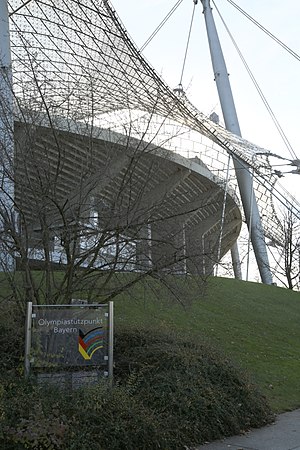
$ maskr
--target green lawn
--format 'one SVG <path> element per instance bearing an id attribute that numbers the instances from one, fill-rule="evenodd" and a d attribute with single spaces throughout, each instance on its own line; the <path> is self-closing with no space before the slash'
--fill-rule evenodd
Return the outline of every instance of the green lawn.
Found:
<path id="1" fill-rule="evenodd" d="M 161 282 L 152 280 L 137 284 L 126 294 L 119 295 L 115 300 L 115 320 L 116 328 L 122 324 L 138 326 L 143 325 L 174 330 L 191 334 L 202 340 L 209 341 L 226 353 L 235 363 L 248 371 L 267 396 L 274 411 L 282 411 L 300 407 L 300 293 L 277 287 L 222 278 L 212 278 L 204 283 L 190 277 L 186 279 L 179 277 L 171 277 L 168 281 L 174 292 L 178 293 L 181 303 L 171 300 L 169 290 L 163 286 Z M 111 282 L 119 284 L 131 279 L 134 274 L 120 274 Z M 3 298 L 9 294 L 9 287 L 2 277 L 0 286 Z M 80 296 L 85 297 L 85 288 Z M 104 300 L 99 296 L 99 302 Z"/>
<path id="2" fill-rule="evenodd" d="M 186 297 L 183 305 L 166 300 L 166 290 L 161 288 L 159 284 L 144 286 L 135 286 L 128 296 L 120 296 L 115 302 L 115 317 L 116 327 L 123 323 L 175 329 L 198 336 L 203 340 L 209 340 L 224 351 L 240 366 L 250 372 L 268 398 L 275 412 L 300 407 L 300 293 L 276 287 L 230 279 L 213 278 L 208 281 L 203 293 L 203 287 L 191 279 L 187 282 L 177 280 L 178 287 Z"/>

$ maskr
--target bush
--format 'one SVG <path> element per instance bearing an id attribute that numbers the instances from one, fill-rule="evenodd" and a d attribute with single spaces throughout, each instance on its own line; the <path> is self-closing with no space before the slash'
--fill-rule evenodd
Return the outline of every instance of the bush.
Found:
<path id="1" fill-rule="evenodd" d="M 145 330 L 124 330 L 116 332 L 115 353 L 115 385 L 111 390 L 104 381 L 94 386 L 70 391 L 10 378 L 4 381 L 0 390 L 0 448 L 7 450 L 31 449 L 100 450 L 131 450 L 182 449 L 224 436 L 237 433 L 250 427 L 263 425 L 272 418 L 265 399 L 250 381 L 247 376 L 209 346 L 175 334 Z"/>
<path id="2" fill-rule="evenodd" d="M 10 300 L 6 301 L 0 300 L 0 308 L 1 312 L 0 321 L 0 352 L 1 362 L 0 381 L 3 376 L 13 376 L 23 371 L 24 354 L 25 318 L 21 316 L 14 302 Z"/>
<path id="3" fill-rule="evenodd" d="M 158 416 L 129 394 L 127 389 L 119 386 L 109 389 L 106 383 L 100 383 L 93 387 L 81 389 L 71 392 L 65 392 L 58 388 L 51 388 L 23 382 L 2 385 L 0 405 L 0 448 L 7 450 L 33 449 L 40 450 L 46 449 L 55 450 L 59 449 L 70 450 L 106 450 L 143 449 L 153 450 L 161 448 L 164 432 Z"/>
<path id="4" fill-rule="evenodd" d="M 245 373 L 237 368 L 222 355 L 206 343 L 202 344 L 173 333 L 161 333 L 143 330 L 125 330 L 117 335 L 115 352 L 117 369 L 116 375 L 122 385 L 131 385 L 131 394 L 151 410 L 159 412 L 165 428 L 169 433 L 168 448 L 181 448 L 185 445 L 194 445 L 229 435 L 236 434 L 251 427 L 258 427 L 269 422 L 272 417 L 270 409 L 265 398 Z"/>

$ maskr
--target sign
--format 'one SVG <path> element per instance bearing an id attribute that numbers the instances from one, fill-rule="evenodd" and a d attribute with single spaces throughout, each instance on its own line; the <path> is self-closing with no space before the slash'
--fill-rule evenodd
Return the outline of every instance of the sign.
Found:
<path id="1" fill-rule="evenodd" d="M 112 304 L 98 305 L 91 305 L 37 306 L 31 304 L 31 310 L 27 319 L 28 331 L 25 360 L 27 359 L 27 373 L 30 367 L 35 368 L 63 369 L 69 367 L 103 366 L 105 371 L 105 366 L 109 367 L 109 357 L 112 356 L 112 335 L 111 331 L 112 308 Z"/>

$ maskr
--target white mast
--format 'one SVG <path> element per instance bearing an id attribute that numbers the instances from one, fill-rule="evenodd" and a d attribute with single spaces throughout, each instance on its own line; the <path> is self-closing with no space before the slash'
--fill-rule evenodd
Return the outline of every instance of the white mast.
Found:
<path id="1" fill-rule="evenodd" d="M 9 230 L 14 224 L 14 179 L 13 175 L 14 171 L 14 141 L 13 130 L 14 126 L 13 105 L 12 78 L 12 73 L 10 43 L 9 22 L 8 9 L 7 0 L 0 0 L 0 271 L 14 270 L 15 266 L 15 261 L 13 253 L 12 244 L 9 235 Z"/>
<path id="2" fill-rule="evenodd" d="M 263 230 L 253 187 L 253 179 L 247 164 L 233 156 L 233 160 L 247 224 L 262 282 L 266 284 L 272 284 L 272 279 Z M 214 74 L 225 124 L 227 129 L 240 137 L 241 133 L 238 120 L 226 66 L 211 9 L 210 0 L 201 0 L 203 5 L 207 32 L 212 62 Z"/>

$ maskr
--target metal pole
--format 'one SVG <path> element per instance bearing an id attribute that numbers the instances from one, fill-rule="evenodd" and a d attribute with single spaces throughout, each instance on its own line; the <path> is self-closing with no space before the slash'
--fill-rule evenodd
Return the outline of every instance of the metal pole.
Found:
<path id="1" fill-rule="evenodd" d="M 231 248 L 231 256 L 233 267 L 234 275 L 236 279 L 238 279 L 242 280 L 242 275 L 240 259 L 239 251 L 238 246 L 236 241 Z"/>
<path id="2" fill-rule="evenodd" d="M 27 305 L 26 323 L 25 326 L 25 378 L 28 378 L 30 373 L 30 360 L 31 340 L 32 319 L 32 302 L 28 302 Z"/>
<path id="3" fill-rule="evenodd" d="M 111 386 L 112 385 L 113 379 L 113 355 L 114 335 L 114 318 L 113 314 L 114 312 L 113 307 L 113 303 L 114 302 L 110 301 L 108 307 L 109 305 L 109 322 L 108 326 L 109 326 L 108 347 L 108 375 Z"/>
<path id="4" fill-rule="evenodd" d="M 251 235 L 251 230 L 252 220 L 253 198 L 253 194 L 251 198 L 250 213 L 250 222 L 248 243 L 247 250 L 247 264 L 246 277 L 246 281 L 250 280 L 249 279 L 249 275 L 250 257 L 250 253 L 251 247 L 250 249 Z M 253 182 L 253 177 L 252 180 Z M 253 189 L 253 186 L 252 187 Z"/>
<path id="5" fill-rule="evenodd" d="M 14 137 L 13 133 L 14 127 L 13 102 L 11 57 L 10 44 L 9 21 L 7 0 L 0 0 L 0 187 L 0 231 L 1 235 L 0 254 L 0 271 L 11 271 L 15 269 L 15 261 L 13 249 L 13 244 L 7 230 L 11 229 L 15 225 L 14 210 L 14 181 L 13 177 L 14 171 Z"/>
<path id="6" fill-rule="evenodd" d="M 254 251 L 262 282 L 266 284 L 272 284 L 272 279 L 265 240 L 256 199 L 252 186 L 253 181 L 249 169 L 249 165 L 235 157 L 233 159 L 237 180 L 241 196 L 244 212 Z M 210 5 L 210 0 L 201 0 L 203 5 L 208 38 L 214 73 L 225 124 L 227 129 L 240 137 L 241 133 L 231 89 L 226 65 L 219 40 Z"/>
<path id="7" fill-rule="evenodd" d="M 218 246 L 217 255 L 217 263 L 216 267 L 215 276 L 219 275 L 218 274 L 218 270 L 221 253 L 221 249 L 223 236 L 223 230 L 226 212 L 226 203 L 228 191 L 229 172 L 230 168 L 230 157 L 229 155 L 228 160 L 227 169 L 225 186 L 224 193 L 223 206 L 222 210 L 221 219 L 220 233 Z"/>

